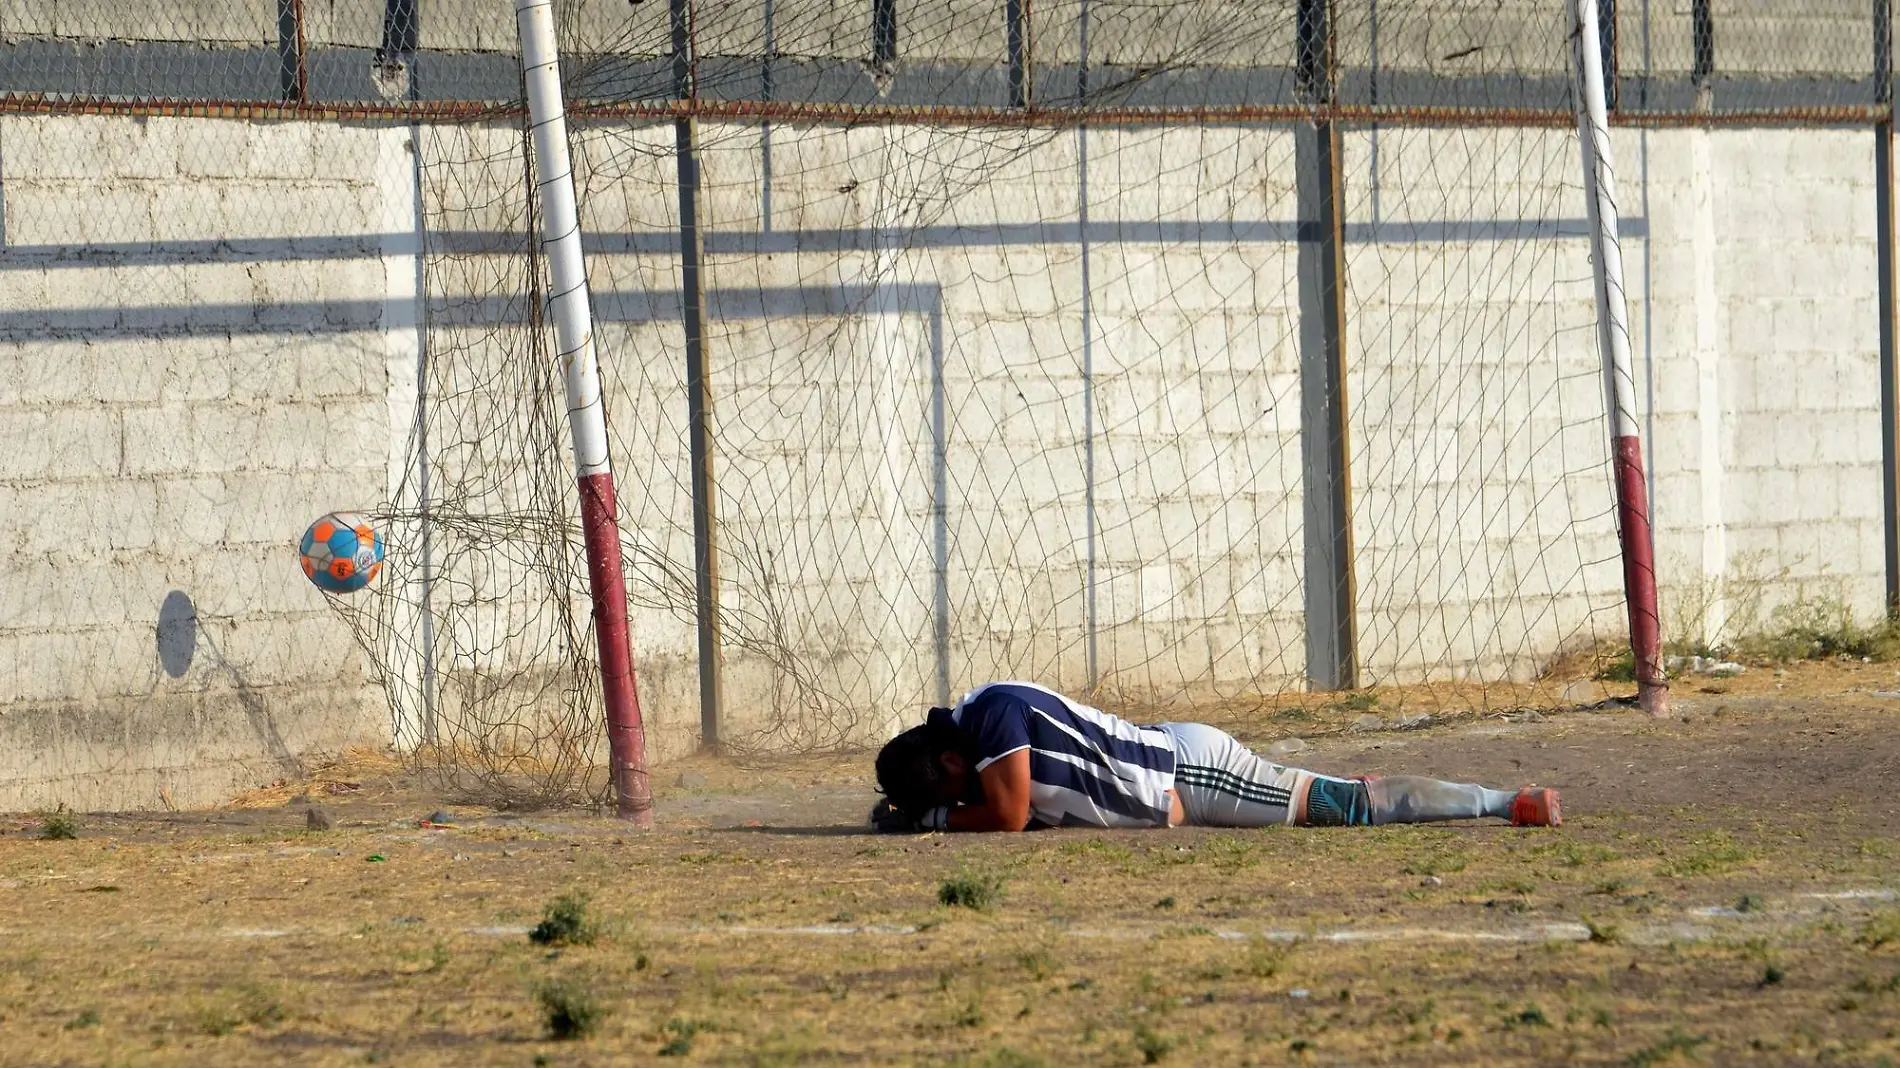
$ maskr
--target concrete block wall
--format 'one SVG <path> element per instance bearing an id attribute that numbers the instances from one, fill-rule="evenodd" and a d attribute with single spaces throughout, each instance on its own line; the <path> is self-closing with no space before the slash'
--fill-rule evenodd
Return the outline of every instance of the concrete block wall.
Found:
<path id="1" fill-rule="evenodd" d="M 262 126 L 153 119 L 0 116 L 0 187 L 6 207 L 0 278 L 0 537 L 7 553 L 0 614 L 0 810 L 64 804 L 105 808 L 201 804 L 295 771 L 306 754 L 387 738 L 387 718 L 351 637 L 299 572 L 293 549 L 305 525 L 329 509 L 372 506 L 386 496 L 390 443 L 383 312 L 387 290 L 379 214 L 389 190 L 378 174 L 386 133 L 309 124 Z M 327 249 L 324 263 L 301 258 L 315 244 Z"/>
<path id="2" fill-rule="evenodd" d="M 1651 236 L 1646 260 L 1640 247 L 1625 247 L 1632 280 L 1650 295 L 1634 328 L 1649 342 L 1654 401 L 1648 415 L 1665 617 L 1676 631 L 1718 641 L 1766 620 L 1776 607 L 1800 596 L 1844 598 L 1865 622 L 1877 617 L 1885 597 L 1879 410 L 1872 133 L 1864 131 L 1763 131 L 1745 133 L 1677 131 L 1619 135 L 1617 152 L 1638 165 L 1647 153 Z M 1757 619 L 1739 617 L 1759 599 Z"/>
<path id="3" fill-rule="evenodd" d="M 1346 138 L 1348 220 L 1363 236 L 1348 247 L 1349 396 L 1361 669 L 1371 679 L 1412 682 L 1443 676 L 1448 667 L 1482 678 L 1532 678 L 1558 649 L 1605 640 L 1621 628 L 1614 611 L 1622 599 L 1610 492 L 1588 247 L 1584 232 L 1575 135 L 1567 130 L 1419 130 L 1353 133 Z"/>
<path id="4" fill-rule="evenodd" d="M 1005 674 L 1085 687 L 1093 645 L 1107 699 L 1165 703 L 1294 687 L 1303 674 L 1298 319 L 1291 136 L 1269 129 L 802 129 L 703 127 L 729 736 L 770 745 L 872 739 L 948 689 Z M 1 119 L 0 543 L 16 547 L 0 607 L 0 807 L 189 805 L 284 774 L 310 752 L 404 736 L 415 710 L 392 705 L 350 635 L 296 572 L 289 548 L 310 518 L 332 508 L 402 501 L 413 481 L 416 204 L 404 129 L 147 119 Z M 1363 663 L 1372 680 L 1524 676 L 1568 643 L 1620 637 L 1622 621 L 1573 140 L 1562 131 L 1383 131 L 1347 139 L 1352 427 Z M 1771 603 L 1842 582 L 1857 609 L 1877 608 L 1881 587 L 1868 134 L 1848 131 L 1617 132 L 1639 371 L 1653 378 L 1655 509 L 1666 599 L 1760 559 Z M 586 127 L 576 139 L 634 602 L 635 650 L 656 757 L 690 750 L 698 721 L 671 128 Z M 572 493 L 560 403 L 518 318 L 526 294 L 518 130 L 463 126 L 425 132 L 422 207 L 432 229 L 429 426 L 434 486 L 470 514 L 503 511 Z M 520 673 L 524 702 L 546 683 L 564 623 L 548 606 L 583 591 L 542 589 L 526 559 L 437 576 L 443 716 L 500 673 Z M 387 595 L 414 602 L 414 530 L 403 529 Z M 377 617 L 394 642 L 420 632 L 414 612 Z M 388 653 L 391 671 L 419 672 L 413 655 Z M 949 628 L 938 648 L 939 571 Z"/>

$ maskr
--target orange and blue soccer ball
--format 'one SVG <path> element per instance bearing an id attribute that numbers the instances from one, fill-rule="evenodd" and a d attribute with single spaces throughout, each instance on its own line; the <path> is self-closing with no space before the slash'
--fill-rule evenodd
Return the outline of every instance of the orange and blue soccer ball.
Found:
<path id="1" fill-rule="evenodd" d="M 355 513 L 339 512 L 325 515 L 310 526 L 303 536 L 300 546 L 301 565 L 306 575 L 318 588 L 331 593 L 351 593 L 362 589 L 378 576 L 384 559 L 384 541 L 365 518 Z"/>

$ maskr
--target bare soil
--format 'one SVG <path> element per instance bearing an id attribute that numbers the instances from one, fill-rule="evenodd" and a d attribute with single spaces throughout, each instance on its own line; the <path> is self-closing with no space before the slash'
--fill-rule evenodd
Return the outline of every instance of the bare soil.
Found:
<path id="1" fill-rule="evenodd" d="M 1613 704 L 1590 708 L 1406 692 L 1353 701 L 1242 701 L 1204 716 L 1259 747 L 1296 735 L 1311 747 L 1288 760 L 1331 772 L 1420 773 L 1501 784 L 1544 783 L 1564 789 L 1567 826 L 1533 831 L 1480 823 L 1425 827 L 871 836 L 860 825 L 872 798 L 867 754 L 744 761 L 699 759 L 659 769 L 659 828 L 643 834 L 588 811 L 516 813 L 459 803 L 449 829 L 417 822 L 452 803 L 389 761 L 364 756 L 210 812 L 78 816 L 77 840 L 42 840 L 35 815 L 0 820 L 0 1064 L 975 1064 L 1900 1064 L 1900 739 L 1900 682 L 1891 665 L 1833 664 L 1678 683 L 1679 720 L 1654 721 Z M 582 894 L 599 933 L 592 945 L 537 945 L 526 933 L 562 894 Z M 585 1038 L 554 1040 L 539 992 L 560 979 L 593 1001 L 599 1016 Z M 1418 729 L 1354 729 L 1369 710 L 1433 711 Z M 939 904 L 945 885 L 999 889 L 984 909 Z M 312 805 L 330 814 L 333 830 L 306 830 Z"/>

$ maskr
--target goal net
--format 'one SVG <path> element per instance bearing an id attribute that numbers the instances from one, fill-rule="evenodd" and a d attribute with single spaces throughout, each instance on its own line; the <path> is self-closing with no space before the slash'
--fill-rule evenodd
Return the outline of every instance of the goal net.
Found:
<path id="1" fill-rule="evenodd" d="M 1469 708 L 1519 705 L 1558 658 L 1623 634 L 1603 398 L 1562 5 L 1385 4 L 1313 29 L 1313 9 L 1089 2 L 1036 6 L 957 4 L 896 17 L 875 2 L 847 17 L 827 5 L 698 3 L 690 68 L 711 459 L 703 476 L 691 459 L 678 127 L 667 103 L 683 94 L 666 8 L 648 4 L 618 22 L 583 4 L 561 9 L 575 154 L 649 735 L 663 753 L 691 747 L 700 725 L 693 482 L 704 476 L 717 505 L 711 534 L 723 697 L 720 744 L 741 751 L 861 746 L 984 679 L 1029 678 L 1125 711 L 1174 716 L 1309 703 L 1311 584 L 1350 581 L 1356 683 L 1385 686 L 1383 711 L 1425 693 Z M 558 793 L 596 760 L 600 721 L 560 379 L 541 312 L 548 284 L 535 239 L 532 153 L 518 117 L 427 126 L 421 142 L 427 317 L 409 496 L 391 506 L 404 563 L 361 617 L 409 736 L 490 777 L 533 770 Z M 1321 248 L 1309 136 L 1341 107 L 1383 108 L 1339 128 L 1346 485 L 1315 487 L 1314 380 L 1326 358 L 1311 321 L 1331 306 L 1300 263 Z M 1327 492 L 1349 503 L 1347 528 L 1315 532 Z M 1498 107 L 1532 110 L 1514 126 L 1478 121 Z"/>

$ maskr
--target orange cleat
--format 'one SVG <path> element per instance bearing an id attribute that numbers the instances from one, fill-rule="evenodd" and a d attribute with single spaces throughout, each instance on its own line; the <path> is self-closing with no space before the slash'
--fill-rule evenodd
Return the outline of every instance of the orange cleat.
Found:
<path id="1" fill-rule="evenodd" d="M 1513 801 L 1511 818 L 1513 826 L 1561 826 L 1562 820 L 1559 793 L 1555 789 L 1539 787 L 1527 787 L 1520 790 Z"/>

